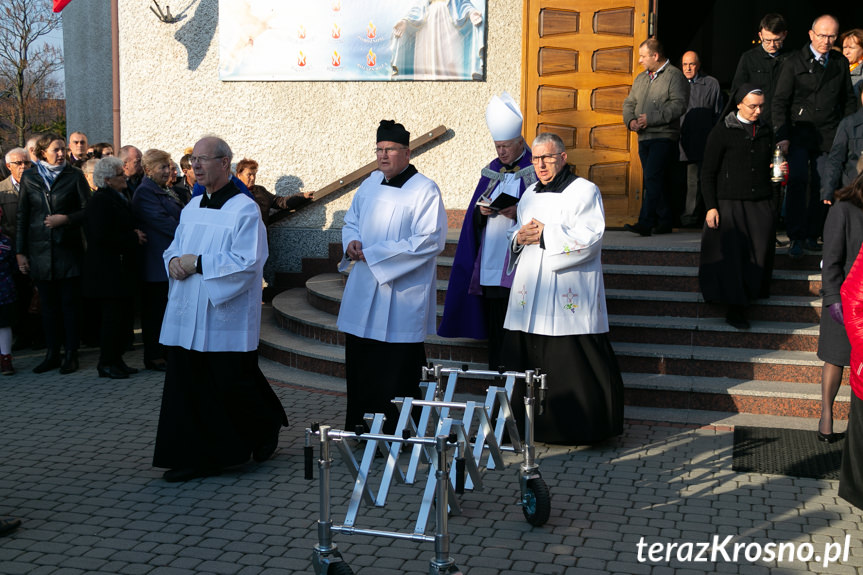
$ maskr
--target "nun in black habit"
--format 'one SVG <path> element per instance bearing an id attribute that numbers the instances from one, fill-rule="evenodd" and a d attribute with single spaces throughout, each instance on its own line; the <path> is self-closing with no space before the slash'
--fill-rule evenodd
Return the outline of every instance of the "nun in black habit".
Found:
<path id="1" fill-rule="evenodd" d="M 703 229 L 699 270 L 700 289 L 706 301 L 728 305 L 726 322 L 738 329 L 748 329 L 750 325 L 746 315 L 746 307 L 755 299 L 768 297 L 775 253 L 775 219 L 772 205 L 771 164 L 774 145 L 774 135 L 771 127 L 760 120 L 765 101 L 762 88 L 745 83 L 735 95 L 736 109 L 720 120 L 708 136 L 702 170 L 702 188 L 707 212 Z"/>

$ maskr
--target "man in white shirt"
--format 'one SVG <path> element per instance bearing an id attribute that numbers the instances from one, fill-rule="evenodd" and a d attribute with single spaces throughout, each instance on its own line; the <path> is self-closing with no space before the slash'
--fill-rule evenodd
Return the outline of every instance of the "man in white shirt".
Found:
<path id="1" fill-rule="evenodd" d="M 160 339 L 167 351 L 167 368 L 153 466 L 170 468 L 163 476 L 168 481 L 182 481 L 219 473 L 222 468 L 246 463 L 251 455 L 256 462 L 268 459 L 277 448 L 279 429 L 289 423 L 281 404 L 258 367 L 257 352 L 260 329 L 262 272 L 268 253 L 266 234 L 257 205 L 231 182 L 231 149 L 223 140 L 209 136 L 199 141 L 193 149 L 192 166 L 206 193 L 192 199 L 182 213 L 173 241 L 163 255 L 169 276 L 169 294 Z"/>
<path id="2" fill-rule="evenodd" d="M 345 333 L 347 404 L 345 429 L 352 430 L 363 425 L 365 413 L 385 413 L 387 420 L 384 431 L 393 432 L 398 412 L 391 402 L 393 398 L 417 395 L 422 367 L 425 363 L 424 338 L 436 330 L 436 257 L 444 249 L 447 221 L 439 188 L 432 180 L 420 174 L 410 162 L 410 133 L 400 124 L 384 119 L 377 130 L 376 154 L 378 167 L 359 187 L 347 212 L 342 233 L 345 253 L 338 269 L 345 270 L 350 262 L 354 264 L 346 284 L 338 318 L 338 329 Z"/>

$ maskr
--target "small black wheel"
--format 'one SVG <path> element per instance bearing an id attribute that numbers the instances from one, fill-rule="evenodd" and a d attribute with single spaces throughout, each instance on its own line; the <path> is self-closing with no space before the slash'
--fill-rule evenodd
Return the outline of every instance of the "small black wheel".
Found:
<path id="1" fill-rule="evenodd" d="M 346 562 L 341 561 L 330 564 L 327 570 L 327 575 L 354 575 L 354 573 L 350 567 Z"/>
<path id="2" fill-rule="evenodd" d="M 548 520 L 550 515 L 551 503 L 550 493 L 547 485 L 542 478 L 534 478 L 528 480 L 526 486 L 526 492 L 524 497 L 522 509 L 525 517 L 530 524 L 536 526 L 543 526 Z"/>

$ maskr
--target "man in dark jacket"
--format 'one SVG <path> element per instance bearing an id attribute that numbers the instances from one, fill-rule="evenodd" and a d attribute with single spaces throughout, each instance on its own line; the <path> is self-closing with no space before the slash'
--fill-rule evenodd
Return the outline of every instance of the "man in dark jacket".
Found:
<path id="1" fill-rule="evenodd" d="M 794 259 L 802 258 L 804 248 L 816 252 L 819 248 L 817 242 L 825 214 L 820 199 L 821 178 L 839 121 L 856 110 L 857 102 L 853 92 L 847 59 L 840 53 L 832 50 L 839 28 L 838 20 L 829 15 L 822 15 L 815 20 L 809 32 L 810 43 L 800 50 L 789 55 L 782 66 L 774 95 L 772 114 L 778 144 L 786 155 L 789 166 L 788 184 L 786 190 L 786 225 L 791 245 L 788 256 Z"/>
<path id="2" fill-rule="evenodd" d="M 863 153 L 863 107 L 855 113 L 846 117 L 840 122 L 828 157 L 826 173 L 822 177 L 821 199 L 826 203 L 832 204 L 835 191 L 851 184 L 858 174 L 858 164 Z"/>
<path id="3" fill-rule="evenodd" d="M 758 86 L 763 90 L 766 108 L 762 111 L 761 118 L 767 125 L 772 125 L 771 107 L 773 96 L 781 65 L 787 56 L 787 52 L 783 48 L 784 42 L 787 35 L 787 25 L 783 15 L 771 13 L 764 16 L 760 22 L 758 35 L 761 43 L 743 53 L 738 63 L 731 87 L 730 94 L 735 94 L 741 86 L 748 83 Z M 733 97 L 723 114 L 723 116 L 733 109 Z"/>

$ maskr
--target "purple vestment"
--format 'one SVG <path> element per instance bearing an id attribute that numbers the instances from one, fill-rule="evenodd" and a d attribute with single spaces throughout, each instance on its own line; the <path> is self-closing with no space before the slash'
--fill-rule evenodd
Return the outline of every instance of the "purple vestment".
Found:
<path id="1" fill-rule="evenodd" d="M 497 185 L 485 172 L 499 173 L 504 164 L 498 159 L 494 159 L 484 170 L 466 212 L 448 284 L 442 320 L 438 329 L 438 335 L 445 337 L 464 337 L 476 339 L 486 339 L 488 335 L 480 281 L 480 271 L 483 230 L 487 219 L 474 210 L 479 196 Z M 536 179 L 535 173 L 531 171 L 522 177 L 519 188 L 519 198 Z M 519 171 L 531 167 L 531 151 L 526 146 L 524 154 L 517 163 Z M 511 287 L 512 274 L 502 277 L 502 286 Z"/>

